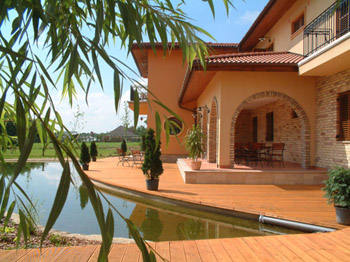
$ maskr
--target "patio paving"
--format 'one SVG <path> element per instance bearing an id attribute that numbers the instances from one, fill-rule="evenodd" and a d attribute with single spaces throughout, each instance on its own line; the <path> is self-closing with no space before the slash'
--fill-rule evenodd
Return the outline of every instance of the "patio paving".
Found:
<path id="1" fill-rule="evenodd" d="M 322 226 L 340 229 L 345 227 L 336 223 L 335 212 L 333 207 L 327 204 L 326 200 L 323 196 L 322 186 L 318 185 L 230 185 L 198 184 L 185 184 L 182 179 L 180 173 L 176 164 L 164 163 L 164 172 L 160 178 L 160 186 L 158 191 L 147 191 L 145 187 L 145 179 L 140 168 L 133 168 L 126 165 L 117 167 L 117 158 L 113 158 L 98 159 L 98 161 L 90 163 L 90 169 L 87 173 L 92 179 L 117 187 L 161 197 L 165 198 L 178 200 L 183 202 L 231 211 L 242 212 L 255 215 L 263 215 Z"/>

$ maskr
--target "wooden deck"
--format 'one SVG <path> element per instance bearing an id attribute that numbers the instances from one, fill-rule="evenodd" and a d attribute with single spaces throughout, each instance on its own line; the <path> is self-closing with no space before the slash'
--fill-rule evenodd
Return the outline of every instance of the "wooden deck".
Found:
<path id="1" fill-rule="evenodd" d="M 118 159 L 114 158 L 104 158 L 90 164 L 90 169 L 87 173 L 91 178 L 117 187 L 165 198 L 173 199 L 192 204 L 206 206 L 213 208 L 218 208 L 230 211 L 235 211 L 258 215 L 263 215 L 340 229 L 345 227 L 336 223 L 335 211 L 333 206 L 327 204 L 321 185 L 235 185 L 193 184 L 185 184 L 176 164 L 163 164 L 164 172 L 160 178 L 160 185 L 158 191 L 147 191 L 145 188 L 145 179 L 142 172 L 139 168 L 116 165 Z"/>
<path id="2" fill-rule="evenodd" d="M 163 242 L 151 243 L 151 246 L 164 258 L 172 262 L 230 262 L 279 261 L 305 261 L 309 262 L 330 261 L 350 261 L 350 229 L 345 229 L 330 233 L 322 233 L 295 235 L 272 236 L 258 237 L 204 240 Z M 40 250 L 36 249 L 31 250 L 7 251 L 0 251 L 0 261 L 4 262 L 35 261 L 47 261 L 92 262 L 97 261 L 99 246 L 79 246 L 81 247 L 49 248 Z M 142 258 L 140 252 L 135 244 L 113 244 L 109 256 L 109 261 L 116 262 L 141 262 Z M 158 256 L 156 261 L 162 261 Z"/>

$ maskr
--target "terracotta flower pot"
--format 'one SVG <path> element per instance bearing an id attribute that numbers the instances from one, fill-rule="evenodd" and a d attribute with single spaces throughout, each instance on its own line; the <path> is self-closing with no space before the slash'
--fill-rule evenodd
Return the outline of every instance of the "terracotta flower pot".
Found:
<path id="1" fill-rule="evenodd" d="M 200 170 L 201 164 L 203 162 L 199 161 L 191 161 L 191 166 L 192 170 Z"/>

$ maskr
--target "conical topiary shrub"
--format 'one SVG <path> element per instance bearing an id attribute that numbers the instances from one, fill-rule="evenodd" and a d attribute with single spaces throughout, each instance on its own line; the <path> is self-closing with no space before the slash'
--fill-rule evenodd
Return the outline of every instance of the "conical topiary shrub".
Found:
<path id="1" fill-rule="evenodd" d="M 82 163 L 83 170 L 88 170 L 89 164 L 91 160 L 89 150 L 85 142 L 83 142 L 81 146 L 80 161 L 81 165 Z"/>
<path id="2" fill-rule="evenodd" d="M 157 190 L 158 188 L 159 181 L 159 177 L 163 172 L 162 162 L 160 159 L 161 154 L 160 149 L 160 141 L 156 149 L 156 143 L 154 135 L 154 131 L 153 129 L 149 129 L 146 136 L 145 140 L 146 148 L 144 159 L 144 164 L 143 162 L 142 169 L 143 173 L 146 177 L 147 189 L 152 190 Z"/>
<path id="3" fill-rule="evenodd" d="M 124 138 L 121 143 L 121 146 L 122 154 L 125 155 L 127 151 L 127 146 L 126 141 Z"/>
<path id="4" fill-rule="evenodd" d="M 90 146 L 90 154 L 93 162 L 97 161 L 96 160 L 96 158 L 98 154 L 97 146 L 95 142 L 92 142 Z"/>
<path id="5" fill-rule="evenodd" d="M 146 136 L 144 135 L 142 135 L 141 140 L 140 150 L 143 152 L 147 151 L 146 150 L 146 144 L 145 140 Z"/>

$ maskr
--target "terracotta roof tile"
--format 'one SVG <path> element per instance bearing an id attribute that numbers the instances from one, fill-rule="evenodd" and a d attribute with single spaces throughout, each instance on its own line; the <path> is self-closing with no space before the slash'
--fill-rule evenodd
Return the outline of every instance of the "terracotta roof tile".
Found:
<path id="1" fill-rule="evenodd" d="M 238 47 L 238 43 L 215 43 L 207 42 L 208 46 L 215 48 L 236 48 Z M 144 47 L 145 48 L 149 48 L 151 47 L 151 43 L 147 42 L 140 45 Z M 158 42 L 154 44 L 156 45 L 154 46 L 158 47 L 162 47 L 163 44 L 159 42 Z M 174 43 L 174 47 L 179 47 L 179 43 L 175 42 L 177 43 Z M 137 43 L 133 43 L 133 47 L 139 47 Z M 172 44 L 173 43 L 168 43 L 169 48 Z"/>
<path id="2" fill-rule="evenodd" d="M 248 53 L 240 53 L 210 56 L 206 58 L 207 65 L 216 64 L 296 64 L 301 61 L 304 57 L 298 54 L 287 52 L 252 52 Z"/>

